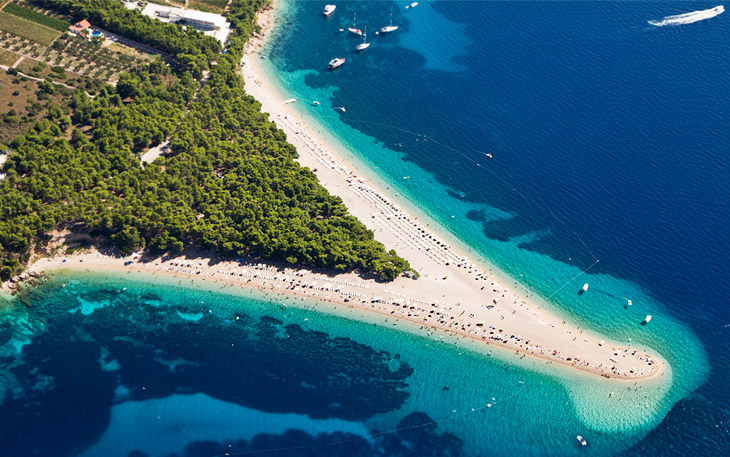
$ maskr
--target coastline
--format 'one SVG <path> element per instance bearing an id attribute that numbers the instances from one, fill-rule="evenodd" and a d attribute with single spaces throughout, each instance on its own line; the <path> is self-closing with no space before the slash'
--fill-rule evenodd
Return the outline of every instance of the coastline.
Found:
<path id="1" fill-rule="evenodd" d="M 544 352 L 524 339 L 509 338 L 507 333 L 491 329 L 488 325 L 476 326 L 473 319 L 462 317 L 457 325 L 441 324 L 429 315 L 449 314 L 443 311 L 431 311 L 442 307 L 428 304 L 428 297 L 406 299 L 403 293 L 393 290 L 393 283 L 379 283 L 372 280 L 364 280 L 354 273 L 330 275 L 305 269 L 293 269 L 260 262 L 212 261 L 208 253 L 188 253 L 172 259 L 144 259 L 139 254 L 123 257 L 106 255 L 92 248 L 86 252 L 69 255 L 58 254 L 40 259 L 28 268 L 28 274 L 35 275 L 62 271 L 101 274 L 121 278 L 131 273 L 149 278 L 151 283 L 177 280 L 182 287 L 207 285 L 212 291 L 223 293 L 250 292 L 259 294 L 260 298 L 285 305 L 300 306 L 297 301 L 310 304 L 313 311 L 328 313 L 339 308 L 346 309 L 353 318 L 364 322 L 382 321 L 383 325 L 396 328 L 399 323 L 408 332 L 419 334 L 421 330 L 431 338 L 473 350 L 488 349 L 492 356 L 508 363 L 514 363 L 528 357 L 536 364 L 555 364 L 554 370 L 561 369 L 570 374 L 587 374 L 594 380 L 598 374 L 608 381 L 631 382 L 655 380 L 668 372 L 663 360 L 652 359 L 656 369 L 639 376 L 627 373 L 623 376 L 612 374 L 605 376 L 605 369 L 575 363 L 560 350 L 555 354 Z M 637 359 L 630 357 L 625 348 L 607 343 L 601 347 L 618 352 L 616 367 L 622 366 L 621 362 L 638 364 Z M 641 358 L 645 350 L 636 354 Z M 587 332 L 583 336 L 593 338 Z"/>
<path id="2" fill-rule="evenodd" d="M 358 171 L 335 149 L 311 135 L 294 108 L 283 104 L 281 95 L 269 90 L 273 86 L 257 66 L 256 46 L 261 46 L 270 34 L 276 10 L 271 8 L 259 16 L 264 25 L 263 36 L 255 37 L 248 43 L 243 71 L 247 92 L 261 102 L 263 111 L 271 113 L 270 118 L 284 131 L 300 153 L 299 163 L 314 170 L 322 183 L 332 194 L 341 197 L 350 212 L 374 231 L 376 239 L 408 260 L 422 275 L 418 280 L 402 277 L 388 284 L 363 279 L 355 274 L 324 275 L 305 270 L 274 269 L 271 265 L 260 264 L 256 268 L 230 261 L 204 266 L 209 259 L 193 255 L 162 262 L 139 263 L 135 258 L 113 258 L 97 253 L 40 259 L 28 269 L 33 272 L 61 269 L 94 269 L 116 273 L 131 269 L 146 274 L 161 275 L 250 287 L 285 297 L 304 297 L 348 307 L 430 328 L 448 335 L 458 335 L 489 346 L 502 348 L 500 359 L 507 360 L 511 351 L 518 357 L 526 356 L 616 380 L 646 380 L 669 371 L 666 362 L 655 355 L 653 350 L 609 341 L 604 343 L 599 335 L 576 326 L 543 309 L 540 300 L 531 299 L 523 292 L 515 293 L 513 284 L 500 277 L 492 265 L 475 264 L 461 254 L 463 247 L 449 241 L 449 235 L 440 231 L 436 236 L 433 222 L 424 223 L 423 215 L 409 208 L 406 212 L 388 196 L 379 189 L 377 181 Z"/>
<path id="3" fill-rule="evenodd" d="M 313 127 L 306 124 L 312 117 L 296 109 L 296 104 L 283 104 L 288 97 L 272 81 L 262 67 L 262 60 L 258 54 L 276 26 L 278 8 L 282 8 L 280 0 L 274 0 L 274 7 L 258 15 L 262 33 L 251 39 L 246 48 L 242 69 L 247 92 L 262 104 L 262 111 L 270 113 L 270 118 L 286 133 L 290 142 L 296 146 L 299 153 L 298 163 L 315 171 L 322 184 L 333 194 L 341 197 L 350 212 L 362 221 L 388 249 L 394 248 L 423 275 L 417 282 L 439 282 L 438 292 L 448 290 L 456 303 L 465 301 L 467 294 L 449 282 L 462 282 L 464 289 L 473 289 L 474 279 L 488 278 L 490 287 L 495 286 L 490 293 L 477 298 L 482 304 L 480 308 L 494 304 L 495 308 L 504 306 L 505 299 L 516 298 L 506 312 L 518 314 L 523 306 L 540 311 L 540 316 L 530 316 L 540 321 L 543 313 L 569 326 L 563 318 L 553 311 L 543 312 L 544 302 L 488 261 L 473 262 L 461 254 L 468 249 L 446 230 L 440 230 L 439 225 L 397 194 L 390 195 L 381 181 L 356 160 L 348 160 L 352 155 L 328 133 L 313 119 Z M 413 243 L 406 242 L 410 224 L 415 227 L 417 236 L 427 232 L 439 243 L 430 247 L 438 250 L 446 244 L 454 254 L 452 262 L 435 260 L 432 256 L 422 255 L 424 247 L 413 248 Z M 565 329 L 577 339 L 586 340 L 579 327 Z M 592 341 L 599 341 L 601 337 L 591 334 Z M 666 362 L 662 360 L 657 365 L 666 366 Z M 438 233 L 434 233 L 432 227 L 437 227 Z M 529 305 L 523 301 L 529 297 Z M 404 282 L 402 277 L 395 282 Z M 478 321 L 475 316 L 472 326 Z M 613 341 L 612 345 L 622 345 Z M 410 290 L 419 288 L 415 285 Z"/>

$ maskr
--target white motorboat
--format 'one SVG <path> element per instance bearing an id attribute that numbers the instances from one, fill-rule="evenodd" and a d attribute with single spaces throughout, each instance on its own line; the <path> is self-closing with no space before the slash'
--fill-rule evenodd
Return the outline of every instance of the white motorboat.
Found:
<path id="1" fill-rule="evenodd" d="M 336 5 L 329 4 L 324 6 L 323 15 L 325 16 L 329 16 L 333 14 L 336 8 Z"/>
<path id="2" fill-rule="evenodd" d="M 581 436 L 579 435 L 576 437 L 578 441 L 579 441 L 582 446 L 586 446 L 587 444 L 586 440 Z"/>
<path id="3" fill-rule="evenodd" d="M 345 63 L 346 59 L 344 58 L 334 58 L 329 62 L 328 67 L 329 70 L 333 70 L 339 67 Z"/>
<path id="4" fill-rule="evenodd" d="M 689 24 L 715 17 L 721 14 L 725 11 L 724 6 L 720 5 L 710 9 L 695 11 L 677 15 L 668 16 L 659 21 L 653 20 L 649 20 L 648 23 L 656 27 L 667 26 L 673 26 Z"/>
<path id="5" fill-rule="evenodd" d="M 651 320 L 652 319 L 652 315 L 647 315 L 642 323 L 642 325 L 644 325 L 648 324 Z"/>
<path id="6" fill-rule="evenodd" d="M 585 292 L 588 290 L 589 286 L 589 284 L 587 283 L 585 283 L 582 288 L 582 291 Z"/>
<path id="7" fill-rule="evenodd" d="M 358 44 L 356 47 L 356 51 L 360 52 L 366 49 L 371 45 L 367 41 L 367 25 L 365 28 L 365 32 L 363 35 L 363 43 Z"/>

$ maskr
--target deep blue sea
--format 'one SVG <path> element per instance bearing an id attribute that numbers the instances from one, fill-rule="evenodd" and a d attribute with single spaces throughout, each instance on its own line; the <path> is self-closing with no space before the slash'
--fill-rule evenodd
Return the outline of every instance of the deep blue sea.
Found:
<path id="1" fill-rule="evenodd" d="M 278 27 L 264 51 L 267 71 L 312 125 L 348 149 L 348 158 L 359 162 L 466 245 L 473 257 L 482 257 L 551 302 L 546 305 L 582 324 L 601 329 L 615 339 L 643 342 L 657 349 L 672 365 L 671 378 L 646 387 L 615 386 L 500 360 L 500 355 L 446 344 L 423 334 L 413 334 L 292 303 L 287 308 L 264 297 L 230 295 L 176 284 L 150 285 L 143 278 L 61 274 L 31 292 L 26 303 L 10 302 L 0 315 L 0 454 L 18 456 L 166 456 L 281 455 L 481 456 L 491 454 L 541 456 L 563 455 L 698 456 L 730 455 L 730 314 L 726 256 L 730 249 L 730 189 L 727 126 L 730 115 L 730 19 L 726 14 L 688 25 L 656 27 L 646 21 L 717 6 L 706 2 L 423 1 L 408 10 L 405 2 L 340 2 L 329 20 L 320 15 L 325 2 L 285 0 Z M 367 25 L 371 47 L 359 55 L 353 48 L 362 39 L 339 30 L 352 24 L 356 12 L 359 29 Z M 391 10 L 399 30 L 386 36 L 373 33 L 388 22 Z M 336 56 L 348 59 L 337 71 L 326 71 L 327 62 Z M 636 325 L 647 313 L 655 316 L 648 327 Z M 574 437 L 583 434 L 590 444 L 581 450 Z M 584 297 L 575 293 L 585 281 L 592 285 Z"/>

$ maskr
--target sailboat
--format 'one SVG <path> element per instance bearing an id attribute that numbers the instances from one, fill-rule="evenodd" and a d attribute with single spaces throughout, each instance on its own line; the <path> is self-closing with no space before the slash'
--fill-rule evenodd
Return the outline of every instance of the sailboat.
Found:
<path id="1" fill-rule="evenodd" d="M 356 51 L 360 52 L 366 49 L 371 45 L 367 41 L 367 26 L 365 26 L 365 31 L 363 35 L 363 43 L 358 44 L 356 47 Z"/>
<path id="2" fill-rule="evenodd" d="M 362 35 L 362 31 L 360 29 L 356 28 L 356 13 L 355 13 L 352 26 L 348 28 L 348 31 L 351 33 L 358 35 Z"/>
<path id="3" fill-rule="evenodd" d="M 380 33 L 389 33 L 394 31 L 398 29 L 398 26 L 393 26 L 393 11 L 391 7 L 390 22 L 389 26 L 382 27 L 380 30 Z"/>

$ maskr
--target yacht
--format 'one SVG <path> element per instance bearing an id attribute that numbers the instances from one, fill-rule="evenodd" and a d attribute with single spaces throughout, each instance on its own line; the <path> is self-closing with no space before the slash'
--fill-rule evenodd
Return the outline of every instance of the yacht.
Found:
<path id="1" fill-rule="evenodd" d="M 394 31 L 398 29 L 398 26 L 393 26 L 393 13 L 391 8 L 390 21 L 389 26 L 382 27 L 380 30 L 380 33 L 389 33 Z"/>
<path id="2" fill-rule="evenodd" d="M 352 26 L 347 29 L 350 33 L 352 33 L 356 35 L 362 35 L 362 30 L 358 29 L 356 26 L 356 12 L 355 14 Z"/>
<path id="3" fill-rule="evenodd" d="M 668 16 L 659 21 L 651 20 L 647 22 L 654 26 L 673 26 L 689 24 L 700 21 L 712 18 L 725 12 L 724 6 L 720 5 L 710 9 L 691 12 L 677 15 Z"/>
<path id="4" fill-rule="evenodd" d="M 330 61 L 328 65 L 328 69 L 333 70 L 339 67 L 345 63 L 346 59 L 344 58 L 335 58 Z"/>
<path id="5" fill-rule="evenodd" d="M 365 31 L 363 35 L 363 43 L 358 44 L 356 47 L 356 51 L 360 52 L 366 49 L 371 45 L 367 41 L 367 26 L 365 26 Z"/>
<path id="6" fill-rule="evenodd" d="M 336 8 L 336 5 L 329 4 L 324 6 L 323 15 L 328 17 L 333 14 Z"/>

